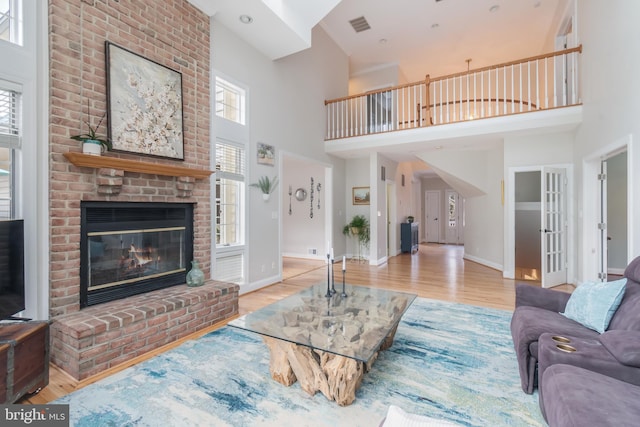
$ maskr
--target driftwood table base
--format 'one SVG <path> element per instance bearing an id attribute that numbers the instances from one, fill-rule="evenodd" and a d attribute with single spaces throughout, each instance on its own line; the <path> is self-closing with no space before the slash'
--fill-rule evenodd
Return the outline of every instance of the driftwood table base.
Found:
<path id="1" fill-rule="evenodd" d="M 355 359 L 319 350 L 312 350 L 311 348 L 286 341 L 269 337 L 263 336 L 264 341 L 270 350 L 270 372 L 273 379 L 286 386 L 290 386 L 297 380 L 304 391 L 313 396 L 319 390 L 328 400 L 335 400 L 338 405 L 343 406 L 350 405 L 355 399 L 355 394 L 361 383 L 364 373 L 369 371 L 373 362 L 377 357 L 377 352 L 367 364 Z M 397 326 L 389 334 L 382 343 L 380 350 L 385 350 L 392 345 Z"/>

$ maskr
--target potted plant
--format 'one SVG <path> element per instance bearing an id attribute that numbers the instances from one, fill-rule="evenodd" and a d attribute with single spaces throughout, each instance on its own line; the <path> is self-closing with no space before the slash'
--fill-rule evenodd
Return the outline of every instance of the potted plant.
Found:
<path id="1" fill-rule="evenodd" d="M 278 183 L 278 179 L 276 175 L 270 180 L 268 176 L 262 176 L 257 183 L 250 184 L 250 187 L 254 187 L 260 189 L 263 195 L 263 199 L 266 201 L 270 199 L 270 194 L 274 191 Z"/>
<path id="2" fill-rule="evenodd" d="M 95 127 L 91 126 L 89 104 L 88 102 L 87 118 L 86 122 L 88 129 L 88 133 L 71 136 L 71 139 L 83 142 L 83 154 L 100 155 L 102 151 L 110 149 L 111 147 L 110 141 L 104 136 L 100 135 L 97 133 L 100 126 L 106 116 L 106 112 L 104 113 Z"/>
<path id="3" fill-rule="evenodd" d="M 348 224 L 343 227 L 343 234 L 347 236 L 352 235 L 357 238 L 359 243 L 366 247 L 368 247 L 370 240 L 370 228 L 368 220 L 364 215 L 355 215 Z"/>

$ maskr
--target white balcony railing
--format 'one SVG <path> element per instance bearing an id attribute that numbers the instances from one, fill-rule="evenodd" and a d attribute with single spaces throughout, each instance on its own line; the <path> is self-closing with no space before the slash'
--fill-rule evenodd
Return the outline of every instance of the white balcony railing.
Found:
<path id="1" fill-rule="evenodd" d="M 575 48 L 436 78 L 427 77 L 422 81 L 332 100 L 325 101 L 327 124 L 326 140 L 336 139 L 443 124 L 570 106 L 580 104 L 578 74 L 579 56 L 582 50 L 580 46 Z"/>

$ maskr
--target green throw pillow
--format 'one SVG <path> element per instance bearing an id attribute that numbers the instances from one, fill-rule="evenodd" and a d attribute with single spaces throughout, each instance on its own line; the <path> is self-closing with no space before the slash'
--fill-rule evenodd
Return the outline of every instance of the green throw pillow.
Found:
<path id="1" fill-rule="evenodd" d="M 624 295 L 627 279 L 624 278 L 619 280 L 611 282 L 588 282 L 581 285 L 576 288 L 570 297 L 566 305 L 563 315 L 568 318 L 580 323 L 584 326 L 602 333 L 607 329 L 610 321 L 621 302 Z"/>

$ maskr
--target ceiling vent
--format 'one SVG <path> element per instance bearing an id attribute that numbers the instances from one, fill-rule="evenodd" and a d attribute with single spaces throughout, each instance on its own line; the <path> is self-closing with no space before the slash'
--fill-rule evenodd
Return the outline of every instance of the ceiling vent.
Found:
<path id="1" fill-rule="evenodd" d="M 363 31 L 368 30 L 371 28 L 364 16 L 359 17 L 349 21 L 356 33 L 362 32 Z"/>

